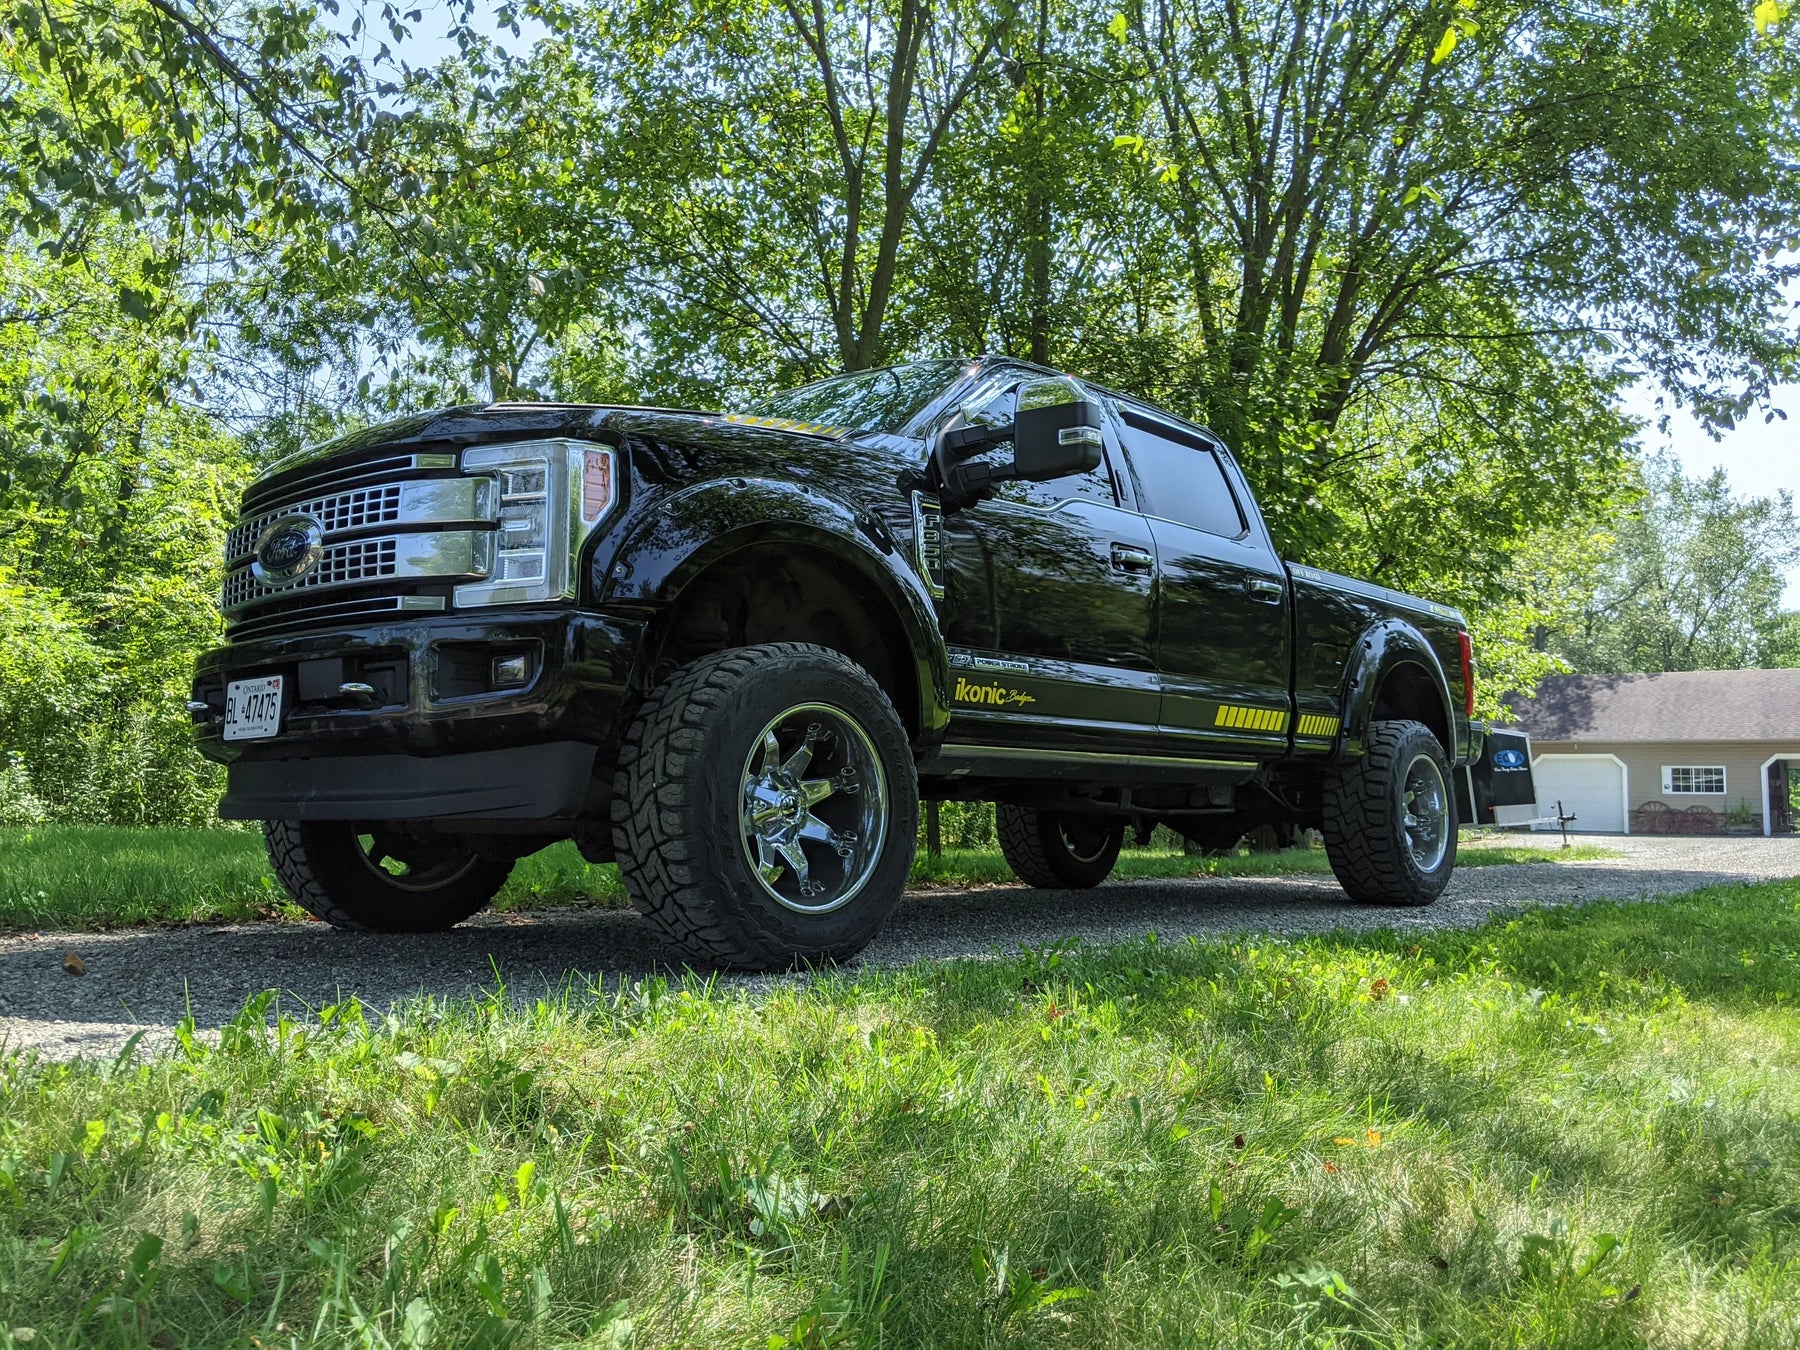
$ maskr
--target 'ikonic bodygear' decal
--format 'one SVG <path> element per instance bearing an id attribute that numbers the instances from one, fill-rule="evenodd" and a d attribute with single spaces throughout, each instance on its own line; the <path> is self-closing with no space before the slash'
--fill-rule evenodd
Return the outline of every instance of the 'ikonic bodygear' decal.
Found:
<path id="1" fill-rule="evenodd" d="M 1037 702 L 1036 698 L 1026 692 L 996 683 L 985 683 L 958 676 L 952 696 L 954 702 L 971 706 L 1005 707 L 1012 706 L 1022 707 Z"/>

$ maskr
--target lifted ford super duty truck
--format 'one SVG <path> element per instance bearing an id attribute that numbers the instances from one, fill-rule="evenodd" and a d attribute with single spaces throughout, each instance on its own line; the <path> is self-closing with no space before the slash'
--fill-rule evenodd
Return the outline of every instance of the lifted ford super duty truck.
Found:
<path id="1" fill-rule="evenodd" d="M 1125 835 L 1166 824 L 1201 846 L 1226 847 L 1255 827 L 1317 827 L 1350 900 L 1420 906 L 1438 897 L 1456 861 L 1454 768 L 1479 754 L 1469 637 L 1455 609 L 1281 560 L 1230 451 L 1209 433 L 1143 402 L 1015 361 L 927 362 L 856 373 L 776 395 L 742 415 L 536 403 L 451 409 L 365 430 L 278 464 L 248 490 L 226 548 L 226 644 L 200 657 L 190 705 L 203 753 L 229 766 L 223 816 L 263 821 L 274 868 L 296 901 L 335 926 L 393 932 L 447 928 L 488 904 L 519 856 L 568 837 L 592 860 L 616 859 L 635 906 L 694 960 L 750 969 L 850 956 L 870 940 L 900 895 L 912 860 L 920 799 L 994 800 L 1006 859 L 1034 887 L 1093 887 L 1111 871 Z"/>

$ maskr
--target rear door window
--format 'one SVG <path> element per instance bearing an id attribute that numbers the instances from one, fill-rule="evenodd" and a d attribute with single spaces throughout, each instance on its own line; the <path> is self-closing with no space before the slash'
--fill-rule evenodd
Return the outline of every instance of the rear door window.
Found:
<path id="1" fill-rule="evenodd" d="M 1153 423 L 1126 413 L 1122 441 L 1139 486 L 1143 513 L 1199 529 L 1224 538 L 1238 539 L 1246 533 L 1247 524 L 1215 451 L 1197 435 L 1189 437 L 1177 429 L 1152 429 Z"/>

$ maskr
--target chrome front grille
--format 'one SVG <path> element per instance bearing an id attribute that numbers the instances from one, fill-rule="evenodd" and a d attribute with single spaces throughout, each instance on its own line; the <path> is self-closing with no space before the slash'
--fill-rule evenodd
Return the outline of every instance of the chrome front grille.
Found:
<path id="1" fill-rule="evenodd" d="M 285 495 L 259 484 L 246 494 L 246 515 L 228 532 L 221 606 L 233 638 L 347 619 L 346 606 L 390 612 L 387 602 L 401 599 L 400 609 L 442 608 L 443 598 L 418 594 L 438 587 L 487 579 L 492 574 L 498 507 L 496 480 L 488 476 L 418 476 L 421 469 L 440 469 L 439 463 L 421 464 L 426 456 L 404 456 L 338 467 L 334 482 L 324 468 L 288 485 Z M 317 558 L 290 580 L 264 573 L 255 555 L 271 525 L 295 517 L 317 542 Z"/>
<path id="2" fill-rule="evenodd" d="M 380 456 L 347 462 L 340 459 L 318 460 L 250 485 L 241 504 L 244 512 L 261 515 L 277 508 L 280 504 L 369 485 L 395 482 L 439 471 L 454 471 L 458 462 L 455 454 L 421 453 Z"/>
<path id="3" fill-rule="evenodd" d="M 436 531 L 361 539 L 326 545 L 316 563 L 297 579 L 283 582 L 264 582 L 250 566 L 229 572 L 223 587 L 221 607 L 229 618 L 259 602 L 285 598 L 300 592 L 315 592 L 388 580 L 461 582 L 486 578 L 492 571 L 493 530 Z"/>
<path id="4" fill-rule="evenodd" d="M 223 588 L 221 607 L 229 614 L 258 600 L 287 595 L 301 590 L 344 585 L 394 576 L 396 569 L 398 540 L 385 538 L 339 544 L 325 548 L 317 564 L 297 580 L 280 585 L 268 585 L 259 580 L 247 566 L 228 575 Z"/>
<path id="5" fill-rule="evenodd" d="M 227 534 L 226 551 L 227 565 L 232 566 L 251 557 L 260 533 L 275 522 L 289 515 L 306 515 L 318 520 L 327 536 L 395 522 L 400 519 L 403 484 L 395 484 L 354 490 L 297 503 L 240 522 Z"/>

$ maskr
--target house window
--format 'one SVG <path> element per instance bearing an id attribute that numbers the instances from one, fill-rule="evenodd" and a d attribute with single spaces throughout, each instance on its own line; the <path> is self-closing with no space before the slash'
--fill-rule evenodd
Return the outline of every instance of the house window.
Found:
<path id="1" fill-rule="evenodd" d="M 1726 791 L 1726 770 L 1724 766 L 1662 766 L 1662 792 L 1672 795 L 1689 794 L 1723 795 Z"/>

